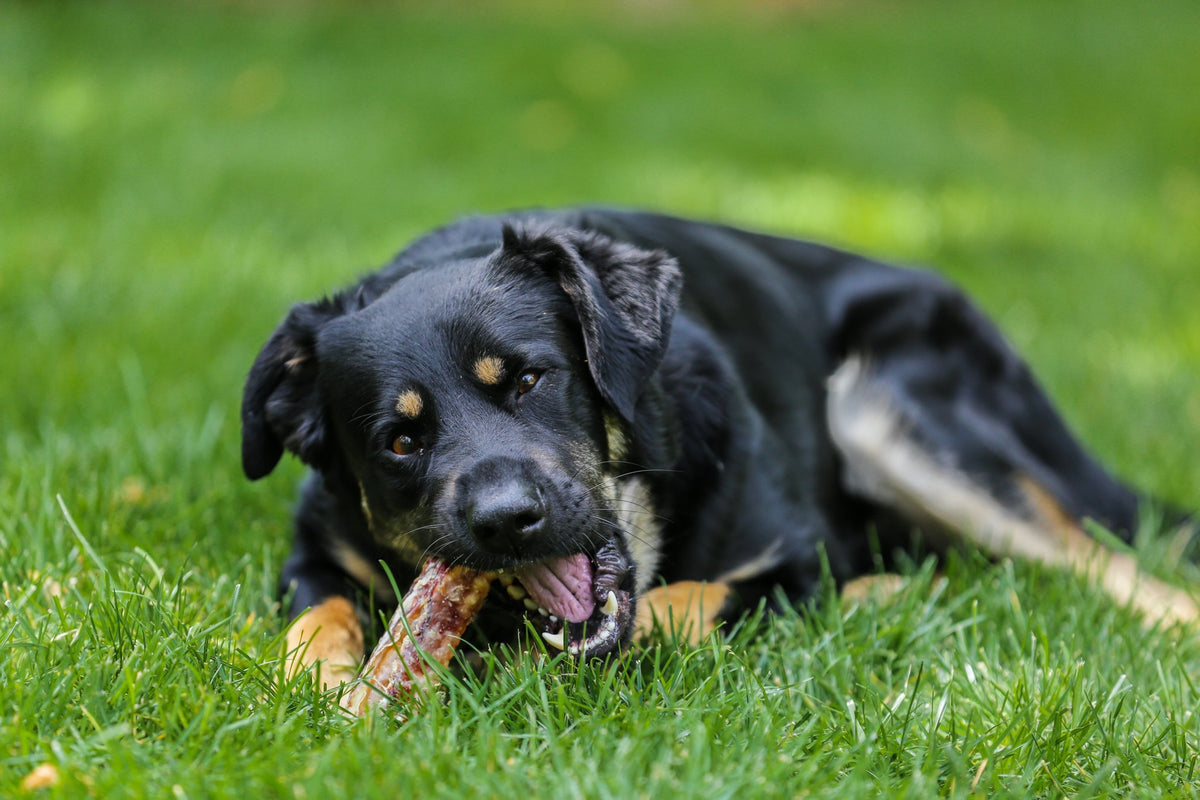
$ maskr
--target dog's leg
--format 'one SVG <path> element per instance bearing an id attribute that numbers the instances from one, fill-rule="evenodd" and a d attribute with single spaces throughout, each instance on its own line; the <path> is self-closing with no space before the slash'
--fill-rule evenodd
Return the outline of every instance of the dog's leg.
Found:
<path id="1" fill-rule="evenodd" d="M 355 678 L 365 652 L 364 625 L 370 626 L 370 607 L 375 602 L 385 611 L 398 601 L 386 576 L 378 564 L 379 554 L 367 549 L 366 519 L 347 515 L 318 479 L 311 479 L 303 494 L 297 514 L 293 550 L 282 569 L 280 579 L 281 595 L 290 596 L 290 611 L 293 621 L 286 634 L 288 676 L 309 668 L 322 689 L 332 688 Z M 398 585 L 407 586 L 412 577 L 408 569 L 398 564 L 392 569 Z"/>
<path id="2" fill-rule="evenodd" d="M 1115 551 L 1087 535 L 1076 517 L 1068 512 L 1043 484 L 1006 459 L 1002 448 L 991 453 L 996 462 L 988 469 L 969 473 L 960 467 L 965 455 L 945 444 L 958 440 L 943 430 L 931 432 L 904 416 L 888 382 L 874 379 L 865 360 L 850 357 L 829 381 L 828 416 L 831 435 L 845 462 L 845 484 L 853 491 L 900 513 L 916 525 L 962 537 L 996 557 L 1015 556 L 1070 570 L 1103 588 L 1118 603 L 1138 611 L 1148 623 L 1196 623 L 1200 610 L 1194 597 L 1142 572 L 1129 554 Z M 998 425 L 997 419 L 979 410 L 980 425 Z M 940 450 L 929 442 L 941 442 Z M 957 431 L 968 438 L 970 431 Z"/>
<path id="3" fill-rule="evenodd" d="M 286 670 L 289 678 L 312 667 L 314 677 L 321 689 L 329 689 L 350 681 L 356 677 L 364 650 L 364 636 L 357 614 L 351 602 L 342 596 L 330 597 L 301 613 L 288 628 L 286 639 Z"/>
<path id="4" fill-rule="evenodd" d="M 350 569 L 363 559 L 347 559 L 348 548 L 334 547 L 332 554 L 313 536 L 298 535 L 293 552 L 283 567 L 280 582 L 284 594 L 290 593 L 290 610 L 293 620 L 286 634 L 286 665 L 288 678 L 312 667 L 312 675 L 322 689 L 331 688 L 354 678 L 364 653 L 364 634 L 359 609 L 350 598 L 360 584 Z M 300 526 L 302 534 L 308 533 L 308 526 Z"/>
<path id="5" fill-rule="evenodd" d="M 1026 364 L 986 316 L 957 289 L 933 275 L 866 263 L 842 270 L 831 283 L 826 301 L 830 309 L 829 359 L 837 366 L 835 384 L 882 393 L 886 407 L 897 415 L 905 433 L 936 462 L 965 475 L 1004 505 L 1015 506 L 1026 502 L 1017 480 L 1024 475 L 1043 488 L 1074 520 L 1090 518 L 1128 542 L 1138 528 L 1143 500 L 1109 473 L 1075 437 Z"/>
<path id="6" fill-rule="evenodd" d="M 730 585 L 723 582 L 706 583 L 691 581 L 681 581 L 647 590 L 638 600 L 634 637 L 636 641 L 644 641 L 659 631 L 675 636 L 681 641 L 694 645 L 700 642 L 720 625 L 721 612 L 730 594 Z"/>
<path id="7" fill-rule="evenodd" d="M 847 582 L 840 589 L 839 596 L 843 603 L 858 604 L 868 601 L 886 602 L 904 590 L 906 582 L 903 576 L 893 573 L 881 573 L 861 576 Z"/>

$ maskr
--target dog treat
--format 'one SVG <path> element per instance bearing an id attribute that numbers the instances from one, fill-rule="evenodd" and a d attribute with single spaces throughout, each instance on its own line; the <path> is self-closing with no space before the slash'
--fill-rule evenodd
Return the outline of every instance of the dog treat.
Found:
<path id="1" fill-rule="evenodd" d="M 429 557 L 389 623 L 388 629 L 365 664 L 360 674 L 360 681 L 342 700 L 343 707 L 360 716 L 386 704 L 388 698 L 398 698 L 431 685 L 435 678 L 426 674 L 427 658 L 444 666 L 451 660 L 463 633 L 481 609 L 488 595 L 493 574 L 459 566 L 452 566 L 435 557 Z"/>

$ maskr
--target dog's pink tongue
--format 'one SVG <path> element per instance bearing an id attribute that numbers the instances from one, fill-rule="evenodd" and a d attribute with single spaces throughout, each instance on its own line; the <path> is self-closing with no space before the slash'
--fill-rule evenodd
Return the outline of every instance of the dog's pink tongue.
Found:
<path id="1" fill-rule="evenodd" d="M 583 554 L 553 559 L 545 562 L 524 566 L 516 570 L 516 576 L 533 600 L 551 614 L 572 622 L 583 622 L 591 617 L 595 608 L 595 601 L 592 596 L 593 573 L 589 559 Z"/>

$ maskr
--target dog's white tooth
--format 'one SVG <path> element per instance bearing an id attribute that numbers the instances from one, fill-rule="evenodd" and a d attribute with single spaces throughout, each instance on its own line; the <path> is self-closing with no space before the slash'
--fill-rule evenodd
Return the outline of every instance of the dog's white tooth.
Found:
<path id="1" fill-rule="evenodd" d="M 612 617 L 618 612 L 618 604 L 615 592 L 610 590 L 604 604 L 600 610 L 605 616 Z"/>
<path id="2" fill-rule="evenodd" d="M 540 615 L 544 617 L 549 616 L 549 612 L 545 608 L 538 606 L 537 611 Z"/>
<path id="3" fill-rule="evenodd" d="M 558 633 L 552 634 L 548 632 L 543 632 L 542 635 L 546 642 L 557 649 L 563 650 L 565 646 L 564 635 L 564 631 L 559 631 Z"/>
<path id="4" fill-rule="evenodd" d="M 550 614 L 549 617 L 550 622 L 554 623 L 558 623 L 559 619 L 556 615 Z"/>
<path id="5" fill-rule="evenodd" d="M 506 592 L 515 600 L 523 600 L 526 596 L 526 592 L 522 586 L 511 584 L 506 587 Z"/>
<path id="6" fill-rule="evenodd" d="M 528 610 L 532 611 L 537 609 L 537 603 L 530 598 L 526 597 L 523 601 L 524 605 Z"/>

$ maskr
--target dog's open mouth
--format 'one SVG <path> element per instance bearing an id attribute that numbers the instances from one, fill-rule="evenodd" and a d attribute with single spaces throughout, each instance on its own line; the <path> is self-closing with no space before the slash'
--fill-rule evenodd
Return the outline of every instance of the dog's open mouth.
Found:
<path id="1" fill-rule="evenodd" d="M 633 616 L 632 594 L 628 591 L 629 575 L 628 561 L 611 541 L 593 555 L 577 554 L 519 566 L 515 570 L 503 571 L 499 576 L 506 595 L 521 605 L 548 644 L 573 656 L 599 657 L 618 650 L 628 638 Z"/>
<path id="2" fill-rule="evenodd" d="M 487 599 L 498 594 L 509 600 L 501 614 L 512 621 L 509 611 L 515 607 L 535 624 L 543 639 L 551 646 L 578 658 L 600 658 L 619 651 L 631 635 L 634 601 L 630 591 L 633 575 L 629 560 L 612 540 L 593 555 L 577 554 L 522 564 L 509 570 L 487 571 L 450 563 L 437 556 L 429 556 L 388 624 L 388 631 L 370 655 L 361 672 L 365 681 L 344 699 L 345 707 L 360 715 L 378 704 L 371 691 L 383 698 L 401 696 L 437 679 L 425 670 L 428 660 L 447 666 L 467 627 L 475 622 Z M 499 588 L 492 580 L 500 577 Z"/>

